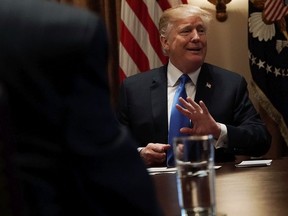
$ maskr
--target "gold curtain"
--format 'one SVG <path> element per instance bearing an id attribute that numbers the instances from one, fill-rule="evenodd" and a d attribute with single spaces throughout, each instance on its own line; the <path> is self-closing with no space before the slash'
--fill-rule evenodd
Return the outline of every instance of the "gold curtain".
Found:
<path id="1" fill-rule="evenodd" d="M 120 16 L 121 0 L 54 0 L 62 3 L 66 3 L 74 5 L 80 7 L 86 8 L 96 13 L 100 14 L 105 21 L 110 39 L 111 48 L 110 55 L 110 59 L 108 68 L 108 72 L 110 81 L 111 93 L 111 97 L 112 105 L 116 105 L 118 97 L 117 98 L 118 93 L 119 83 L 119 68 L 118 70 L 119 62 L 118 54 L 119 46 L 119 37 L 120 29 L 119 25 L 120 21 Z"/>

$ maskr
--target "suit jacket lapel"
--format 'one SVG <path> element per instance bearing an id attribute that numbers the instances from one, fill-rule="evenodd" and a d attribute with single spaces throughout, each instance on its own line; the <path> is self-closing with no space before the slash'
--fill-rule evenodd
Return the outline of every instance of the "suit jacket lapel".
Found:
<path id="1" fill-rule="evenodd" d="M 211 73 L 213 73 L 212 69 L 210 68 L 208 64 L 204 63 L 201 68 L 201 70 L 198 78 L 196 90 L 195 99 L 195 100 L 198 104 L 200 100 L 204 101 L 205 105 L 208 107 L 210 107 L 212 96 L 213 90 L 215 87 L 213 81 L 213 79 Z"/>

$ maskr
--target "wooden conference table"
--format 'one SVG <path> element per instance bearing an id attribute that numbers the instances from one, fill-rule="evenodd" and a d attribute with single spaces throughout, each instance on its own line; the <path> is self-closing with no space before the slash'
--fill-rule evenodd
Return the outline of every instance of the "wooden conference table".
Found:
<path id="1" fill-rule="evenodd" d="M 235 167 L 235 163 L 215 164 L 223 166 L 221 168 L 216 170 L 216 205 L 217 211 L 228 216 L 288 216 L 288 157 L 273 160 L 270 166 L 262 167 L 252 167 L 240 168 Z M 157 195 L 160 203 L 166 216 L 176 216 L 180 215 L 180 209 L 178 203 L 176 180 L 176 173 L 160 173 L 162 174 L 151 175 L 155 183 Z"/>

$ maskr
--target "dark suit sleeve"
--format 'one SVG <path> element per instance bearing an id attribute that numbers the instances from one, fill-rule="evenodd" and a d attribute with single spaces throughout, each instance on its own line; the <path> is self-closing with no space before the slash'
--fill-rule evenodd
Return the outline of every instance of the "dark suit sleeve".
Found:
<path id="1" fill-rule="evenodd" d="M 228 142 L 229 150 L 234 153 L 232 154 L 239 155 L 260 156 L 264 154 L 269 150 L 271 141 L 271 136 L 267 130 L 266 125 L 264 124 L 249 98 L 246 82 L 243 77 L 239 86 L 237 94 L 235 100 L 236 102 L 234 112 L 234 124 L 227 124 L 228 137 L 229 143 Z"/>
<path id="2" fill-rule="evenodd" d="M 234 161 L 236 155 L 255 156 L 253 157 L 261 156 L 269 150 L 271 142 L 271 137 L 264 123 L 257 112 L 250 99 L 245 78 L 239 74 L 210 64 L 205 63 L 202 67 L 197 82 L 197 89 L 195 97 L 195 101 L 203 100 L 207 107 L 210 113 L 217 122 L 227 125 L 227 143 L 224 144 L 228 147 L 226 148 L 220 148 L 215 150 L 215 159 L 220 162 L 225 161 Z M 207 83 L 211 83 L 211 87 L 207 87 Z"/>

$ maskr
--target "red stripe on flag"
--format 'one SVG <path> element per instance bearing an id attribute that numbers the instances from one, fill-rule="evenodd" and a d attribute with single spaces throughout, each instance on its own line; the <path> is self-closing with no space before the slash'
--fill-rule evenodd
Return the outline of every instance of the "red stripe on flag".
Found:
<path id="1" fill-rule="evenodd" d="M 268 0 L 265 2 L 264 9 L 264 14 L 265 20 L 270 21 L 268 22 L 273 22 L 281 19 L 284 15 L 288 13 L 288 7 L 284 4 L 283 0 Z"/>
<path id="2" fill-rule="evenodd" d="M 159 38 L 159 32 L 157 26 L 156 27 L 153 21 L 149 15 L 147 7 L 143 2 L 144 1 L 136 0 L 138 1 L 132 0 L 127 0 L 127 2 L 138 18 L 145 28 L 149 35 L 149 39 L 152 46 L 163 64 L 165 64 L 167 59 L 163 54 L 162 50 L 161 49 L 161 44 Z"/>
<path id="3" fill-rule="evenodd" d="M 159 0 L 157 1 L 159 5 L 163 11 L 171 7 L 170 3 L 168 2 L 170 1 L 164 0 Z"/>
<path id="4" fill-rule="evenodd" d="M 124 72 L 120 66 L 119 71 L 119 79 L 121 84 L 121 81 L 125 79 L 127 77 L 125 73 Z"/>
<path id="5" fill-rule="evenodd" d="M 135 39 L 128 29 L 123 21 L 122 20 L 120 24 L 121 28 L 121 42 L 122 44 L 125 48 L 127 52 L 131 57 L 133 60 L 137 65 L 140 71 L 145 71 L 150 69 L 149 65 L 149 61 L 147 57 L 137 42 L 137 39 Z M 124 37 L 125 39 L 125 40 L 123 39 Z"/>
<path id="6" fill-rule="evenodd" d="M 268 9 L 270 9 L 270 13 L 269 15 L 271 16 L 268 16 L 268 19 L 274 21 L 277 17 L 279 13 L 280 6 L 280 2 L 279 0 L 272 3 L 275 4 L 270 6 L 272 7 Z"/>

